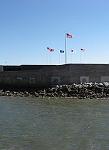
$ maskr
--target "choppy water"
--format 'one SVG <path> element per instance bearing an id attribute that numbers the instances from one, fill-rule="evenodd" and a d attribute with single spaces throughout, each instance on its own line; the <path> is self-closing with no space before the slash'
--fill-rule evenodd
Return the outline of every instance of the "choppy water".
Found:
<path id="1" fill-rule="evenodd" d="M 105 101 L 94 100 L 74 101 L 62 99 L 56 99 L 58 100 L 51 99 L 41 100 L 34 98 L 7 97 L 0 97 L 0 150 L 109 150 L 109 102 L 105 100 Z"/>

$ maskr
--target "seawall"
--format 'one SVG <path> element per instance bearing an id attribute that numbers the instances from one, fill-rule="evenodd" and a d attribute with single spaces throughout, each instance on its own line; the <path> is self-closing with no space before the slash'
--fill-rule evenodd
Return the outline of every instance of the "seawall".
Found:
<path id="1" fill-rule="evenodd" d="M 56 85 L 71 85 L 74 83 L 78 84 L 87 82 L 87 83 L 91 82 L 95 83 L 96 82 L 100 83 L 101 82 L 109 82 L 109 64 L 68 64 L 64 65 L 30 65 L 12 66 L 1 66 L 0 69 L 0 88 L 28 88 L 43 88 L 52 87 Z"/>

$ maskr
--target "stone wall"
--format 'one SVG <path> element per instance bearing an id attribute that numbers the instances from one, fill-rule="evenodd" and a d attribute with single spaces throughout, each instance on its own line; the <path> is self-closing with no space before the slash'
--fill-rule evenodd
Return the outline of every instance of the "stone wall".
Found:
<path id="1" fill-rule="evenodd" d="M 53 86 L 57 84 L 61 84 L 61 85 L 84 82 L 100 82 L 109 81 L 109 64 L 68 64 L 64 65 L 33 65 L 31 69 L 31 65 L 27 66 L 23 65 L 24 66 L 17 66 L 15 69 L 14 66 L 10 67 L 5 67 L 4 71 L 0 72 L 0 87 L 9 87 L 7 86 L 14 87 L 27 87 L 25 88 L 34 87 L 32 88 L 42 87 Z"/>

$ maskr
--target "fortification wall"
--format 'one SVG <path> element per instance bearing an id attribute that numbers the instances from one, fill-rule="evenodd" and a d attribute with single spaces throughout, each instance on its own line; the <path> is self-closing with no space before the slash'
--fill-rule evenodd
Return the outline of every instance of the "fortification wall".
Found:
<path id="1" fill-rule="evenodd" d="M 106 81 L 109 82 L 109 64 L 69 64 L 65 65 L 49 65 L 51 66 L 45 65 L 33 65 L 31 69 L 31 65 L 27 66 L 4 66 L 4 71 L 3 69 L 0 73 L 0 87 L 20 87 L 18 88 L 24 87 L 29 88 L 34 87 L 32 88 L 43 87 L 52 86 L 58 84 L 65 85 L 63 84 L 68 84 L 84 82 L 102 82 Z"/>

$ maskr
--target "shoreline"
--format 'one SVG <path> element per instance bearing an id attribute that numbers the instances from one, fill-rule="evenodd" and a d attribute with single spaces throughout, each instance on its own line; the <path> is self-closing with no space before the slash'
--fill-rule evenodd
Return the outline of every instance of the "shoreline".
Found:
<path id="1" fill-rule="evenodd" d="M 75 83 L 71 85 L 57 85 L 53 87 L 44 88 L 40 89 L 14 89 L 9 88 L 1 89 L 0 92 L 0 96 L 14 96 L 27 97 L 31 97 L 48 98 L 54 98 L 77 99 L 108 99 L 109 97 L 109 83 L 105 82 L 106 83 L 92 83 L 76 84 Z"/>

